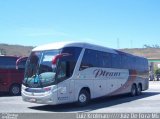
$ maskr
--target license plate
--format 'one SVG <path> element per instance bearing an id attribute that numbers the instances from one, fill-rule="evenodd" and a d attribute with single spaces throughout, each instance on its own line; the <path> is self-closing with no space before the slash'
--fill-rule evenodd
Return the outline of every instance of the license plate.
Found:
<path id="1" fill-rule="evenodd" d="M 37 100 L 33 98 L 28 101 L 32 102 L 36 102 Z"/>

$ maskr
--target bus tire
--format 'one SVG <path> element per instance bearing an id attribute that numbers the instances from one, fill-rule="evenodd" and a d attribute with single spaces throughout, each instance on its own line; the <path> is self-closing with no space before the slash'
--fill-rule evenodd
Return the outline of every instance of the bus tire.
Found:
<path id="1" fill-rule="evenodd" d="M 131 95 L 133 98 L 135 96 L 137 92 L 137 88 L 135 84 L 133 84 L 131 88 L 130 96 Z"/>
<path id="2" fill-rule="evenodd" d="M 10 87 L 9 91 L 10 95 L 15 96 L 16 96 L 20 95 L 21 91 L 21 89 L 20 85 L 16 84 L 14 84 Z"/>
<path id="3" fill-rule="evenodd" d="M 142 91 L 142 87 L 141 84 L 138 84 L 137 91 L 137 95 L 141 95 Z"/>
<path id="4" fill-rule="evenodd" d="M 90 99 L 90 95 L 88 91 L 83 89 L 83 90 L 80 91 L 78 98 L 77 105 L 79 106 L 83 106 L 87 105 Z"/>

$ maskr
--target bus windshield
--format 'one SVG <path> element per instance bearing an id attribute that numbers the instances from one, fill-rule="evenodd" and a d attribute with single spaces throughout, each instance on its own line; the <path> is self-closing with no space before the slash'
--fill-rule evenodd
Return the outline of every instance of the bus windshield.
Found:
<path id="1" fill-rule="evenodd" d="M 79 56 L 81 50 L 79 48 L 67 47 L 69 48 L 65 48 L 58 50 L 40 51 L 36 51 L 32 52 L 26 64 L 25 75 L 23 82 L 23 84 L 27 86 L 28 87 L 38 88 L 42 87 L 49 86 L 62 81 L 68 78 L 72 75 L 75 65 Z"/>

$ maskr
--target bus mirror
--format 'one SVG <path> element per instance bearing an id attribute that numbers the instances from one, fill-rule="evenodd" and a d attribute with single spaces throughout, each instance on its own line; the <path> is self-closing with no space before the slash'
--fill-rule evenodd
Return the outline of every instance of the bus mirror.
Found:
<path id="1" fill-rule="evenodd" d="M 64 56 L 60 54 L 55 56 L 54 56 L 52 60 L 52 64 L 55 65 L 56 65 L 58 59 Z"/>
<path id="2" fill-rule="evenodd" d="M 59 59 L 66 56 L 70 56 L 72 54 L 66 53 L 61 53 L 63 54 L 59 54 L 53 57 L 52 62 L 53 65 L 56 65 L 58 59 Z"/>
<path id="3" fill-rule="evenodd" d="M 19 58 L 16 62 L 16 67 L 17 71 L 19 69 L 24 69 L 25 67 L 26 62 L 28 58 L 29 57 L 23 57 Z"/>

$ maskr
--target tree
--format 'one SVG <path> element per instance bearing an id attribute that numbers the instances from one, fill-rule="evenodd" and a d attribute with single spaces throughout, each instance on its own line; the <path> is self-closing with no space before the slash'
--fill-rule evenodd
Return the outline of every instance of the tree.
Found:
<path id="1" fill-rule="evenodd" d="M 156 75 L 160 74 L 160 68 L 159 68 L 155 70 L 155 73 Z"/>
<path id="2" fill-rule="evenodd" d="M 142 47 L 147 48 L 160 48 L 160 45 L 156 44 L 151 46 L 152 45 L 148 45 L 146 44 Z"/>

